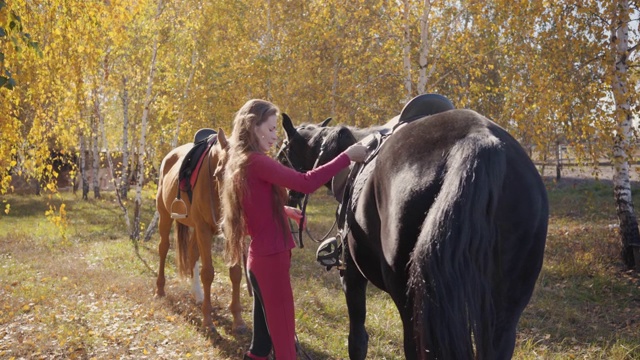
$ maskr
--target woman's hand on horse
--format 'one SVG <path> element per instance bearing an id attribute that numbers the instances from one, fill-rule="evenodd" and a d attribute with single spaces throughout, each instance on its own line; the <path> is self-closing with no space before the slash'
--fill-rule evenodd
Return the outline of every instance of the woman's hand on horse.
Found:
<path id="1" fill-rule="evenodd" d="M 362 162 L 366 159 L 367 155 L 367 147 L 358 143 L 351 146 L 346 150 L 345 151 L 347 154 L 350 160 L 356 162 Z"/>
<path id="2" fill-rule="evenodd" d="M 292 207 L 286 206 L 284 206 L 284 210 L 286 215 L 291 219 L 295 221 L 299 224 L 301 219 L 302 219 L 302 212 L 300 209 Z M 304 230 L 305 227 L 306 229 L 307 218 L 306 220 L 306 216 L 302 225 Z"/>

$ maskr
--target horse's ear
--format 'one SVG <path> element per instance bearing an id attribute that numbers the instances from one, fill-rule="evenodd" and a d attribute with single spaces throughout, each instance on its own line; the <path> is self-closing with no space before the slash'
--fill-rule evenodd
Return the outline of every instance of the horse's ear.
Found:
<path id="1" fill-rule="evenodd" d="M 328 124 L 332 119 L 333 118 L 329 117 L 328 118 L 322 121 L 319 125 L 320 127 L 324 127 L 328 125 Z"/>
<path id="2" fill-rule="evenodd" d="M 346 150 L 348 147 L 356 143 L 356 139 L 350 129 L 346 127 L 342 127 L 338 132 L 338 140 L 339 150 L 342 151 Z"/>
<path id="3" fill-rule="evenodd" d="M 226 149 L 229 147 L 229 144 L 227 139 L 222 128 L 219 128 L 218 133 L 218 140 L 220 144 L 221 148 Z"/>
<path id="4" fill-rule="evenodd" d="M 291 138 L 296 132 L 295 128 L 290 118 L 286 113 L 282 113 L 282 124 L 288 138 Z"/>

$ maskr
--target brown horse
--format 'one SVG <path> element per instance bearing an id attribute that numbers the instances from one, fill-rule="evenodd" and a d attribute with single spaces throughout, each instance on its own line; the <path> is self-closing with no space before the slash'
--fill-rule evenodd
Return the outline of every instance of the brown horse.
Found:
<path id="1" fill-rule="evenodd" d="M 218 140 L 204 156 L 197 180 L 192 190 L 192 202 L 186 192 L 181 191 L 180 198 L 183 199 L 187 217 L 172 219 L 172 204 L 177 196 L 179 171 L 185 156 L 194 145 L 190 143 L 178 147 L 169 152 L 163 160 L 161 165 L 156 204 L 159 215 L 159 231 L 161 238 L 159 249 L 160 257 L 156 296 L 161 297 L 165 295 L 165 276 L 164 271 L 166 258 L 170 245 L 170 232 L 173 221 L 177 222 L 177 264 L 180 274 L 191 277 L 193 291 L 197 303 L 202 303 L 203 320 L 202 327 L 212 335 L 217 333 L 211 317 L 212 308 L 210 295 L 214 272 L 211 255 L 212 237 L 219 232 L 221 211 L 219 193 L 228 146 L 224 133 L 221 129 L 218 134 Z M 242 309 L 239 296 L 240 285 L 242 277 L 242 267 L 237 265 L 228 269 L 232 285 L 232 299 L 229 308 L 233 316 L 233 332 L 243 332 L 247 329 L 241 315 Z M 198 258 L 201 258 L 202 266 L 200 277 L 204 290 L 203 294 L 196 277 L 198 270 Z"/>

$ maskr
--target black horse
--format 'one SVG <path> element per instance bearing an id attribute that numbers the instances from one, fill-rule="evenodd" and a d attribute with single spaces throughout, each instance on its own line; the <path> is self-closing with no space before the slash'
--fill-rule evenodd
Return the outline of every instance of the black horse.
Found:
<path id="1" fill-rule="evenodd" d="M 548 202 L 545 187 L 536 168 L 520 144 L 500 126 L 471 110 L 450 110 L 417 119 L 396 129 L 352 179 L 341 206 L 346 207 L 348 235 L 345 241 L 344 270 L 340 272 L 350 320 L 349 341 L 350 359 L 364 359 L 367 353 L 368 335 L 365 329 L 366 305 L 366 286 L 369 281 L 390 295 L 398 308 L 403 324 L 405 358 L 410 359 L 510 359 L 514 351 L 517 323 L 531 296 L 542 265 L 548 222 Z M 368 133 L 378 133 L 381 128 L 357 129 L 352 127 L 305 124 L 295 128 L 290 119 L 282 116 L 288 143 L 281 158 L 300 171 L 325 163 Z"/>

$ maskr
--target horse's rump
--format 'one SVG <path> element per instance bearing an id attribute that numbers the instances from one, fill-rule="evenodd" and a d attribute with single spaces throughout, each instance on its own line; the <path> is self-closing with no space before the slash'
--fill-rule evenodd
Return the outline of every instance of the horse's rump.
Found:
<path id="1" fill-rule="evenodd" d="M 524 257 L 513 258 L 500 253 L 501 243 L 515 241 L 515 235 L 503 232 L 498 223 L 531 222 L 530 228 L 538 227 L 538 213 L 547 210 L 532 204 L 532 209 L 508 214 L 513 218 L 506 218 L 505 206 L 525 199 L 527 190 L 535 197 L 547 199 L 538 175 L 525 153 L 509 135 L 492 122 L 470 111 L 457 111 L 455 115 L 443 114 L 440 119 L 425 120 L 421 125 L 441 143 L 421 145 L 414 158 L 422 156 L 436 162 L 428 167 L 434 176 L 421 184 L 427 189 L 438 189 L 436 195 L 430 194 L 423 199 L 431 202 L 410 258 L 409 268 L 408 297 L 413 299 L 413 316 L 415 336 L 418 350 L 429 352 L 419 354 L 419 358 L 440 359 L 492 359 L 497 357 L 495 347 L 496 306 L 505 306 L 494 302 L 495 288 L 510 284 L 496 284 L 503 275 L 504 266 L 511 266 L 509 262 L 524 262 Z M 535 188 L 514 192 L 517 186 L 506 184 L 508 171 L 515 171 L 538 180 Z M 541 262 L 531 263 L 531 272 L 537 275 Z M 530 293 L 521 295 L 528 300 Z M 523 247 L 530 246 L 523 239 Z M 509 313 L 518 311 L 499 309 Z"/>

